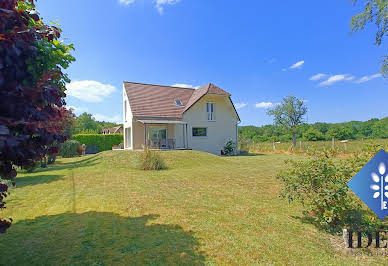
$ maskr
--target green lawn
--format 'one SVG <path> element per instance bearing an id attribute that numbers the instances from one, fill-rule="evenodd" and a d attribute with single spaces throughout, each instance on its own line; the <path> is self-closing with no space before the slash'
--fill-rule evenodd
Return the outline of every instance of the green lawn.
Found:
<path id="1" fill-rule="evenodd" d="M 111 151 L 96 155 L 70 159 L 60 159 L 53 167 L 30 174 L 20 174 L 16 180 L 17 185 L 8 200 L 8 209 L 1 213 L 1 217 L 13 217 L 14 223 L 7 233 L 0 235 L 0 265 L 51 265 L 180 264 L 326 264 L 387 264 L 387 258 L 366 256 L 347 256 L 333 249 L 327 234 L 319 231 L 311 224 L 303 223 L 300 205 L 288 203 L 278 197 L 281 186 L 275 178 L 276 173 L 284 166 L 283 162 L 287 155 L 267 155 L 228 157 L 220 157 L 193 151 L 181 151 L 161 152 L 170 169 L 161 171 L 143 171 L 132 168 L 135 152 Z"/>

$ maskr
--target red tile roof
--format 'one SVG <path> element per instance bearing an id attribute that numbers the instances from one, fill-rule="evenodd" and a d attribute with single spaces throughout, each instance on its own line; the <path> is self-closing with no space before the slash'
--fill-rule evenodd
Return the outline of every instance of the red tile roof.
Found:
<path id="1" fill-rule="evenodd" d="M 172 118 L 176 118 L 181 119 L 184 112 L 186 111 L 206 94 L 213 94 L 224 95 L 229 97 L 232 95 L 212 84 L 208 84 L 198 89 L 194 89 L 168 86 L 157 85 L 129 82 L 124 82 L 124 87 L 129 100 L 132 113 L 134 117 L 149 117 Z M 181 100 L 184 106 L 177 106 L 174 101 L 177 99 Z"/>

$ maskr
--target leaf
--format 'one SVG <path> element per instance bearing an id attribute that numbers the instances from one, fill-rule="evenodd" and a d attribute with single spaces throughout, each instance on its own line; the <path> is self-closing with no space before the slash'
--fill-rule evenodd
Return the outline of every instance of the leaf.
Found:
<path id="1" fill-rule="evenodd" d="M 379 176 L 375 173 L 373 172 L 371 175 L 372 178 L 374 182 L 379 182 L 380 180 Z M 387 180 L 388 176 L 388 174 L 386 177 Z"/>

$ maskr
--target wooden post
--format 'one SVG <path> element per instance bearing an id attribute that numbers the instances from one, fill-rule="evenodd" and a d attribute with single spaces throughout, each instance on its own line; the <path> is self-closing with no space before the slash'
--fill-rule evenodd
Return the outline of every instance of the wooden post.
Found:
<path id="1" fill-rule="evenodd" d="M 336 149 L 335 148 L 335 141 L 333 136 L 332 141 L 332 150 Z"/>
<path id="2" fill-rule="evenodd" d="M 274 143 L 273 141 L 273 150 L 276 151 L 275 141 Z"/>
<path id="3" fill-rule="evenodd" d="M 300 150 L 302 150 L 302 141 L 300 141 L 299 145 L 300 143 Z"/>
<path id="4" fill-rule="evenodd" d="M 348 143 L 344 142 L 344 150 L 347 151 L 347 144 Z"/>

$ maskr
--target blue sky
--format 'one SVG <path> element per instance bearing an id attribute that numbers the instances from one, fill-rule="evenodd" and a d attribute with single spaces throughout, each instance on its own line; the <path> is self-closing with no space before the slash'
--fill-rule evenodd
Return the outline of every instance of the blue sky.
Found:
<path id="1" fill-rule="evenodd" d="M 106 0 L 102 1 L 88 0 L 38 0 L 37 9 L 46 22 L 53 21 L 61 23 L 66 42 L 74 43 L 76 50 L 74 54 L 77 60 L 67 71 L 72 81 L 68 86 L 67 104 L 76 108 L 77 113 L 84 111 L 91 113 L 99 120 L 121 121 L 122 109 L 122 80 L 164 85 L 183 84 L 194 86 L 201 86 L 211 82 L 230 92 L 239 112 L 243 125 L 260 125 L 272 123 L 272 119 L 266 115 L 266 109 L 281 101 L 283 97 L 292 94 L 305 100 L 309 109 L 307 122 L 342 122 L 352 120 L 364 120 L 388 116 L 388 107 L 386 103 L 388 98 L 387 81 L 378 75 L 381 56 L 386 54 L 388 42 L 379 47 L 374 45 L 376 27 L 372 24 L 362 32 L 351 35 L 349 25 L 351 16 L 360 11 L 362 6 L 354 7 L 346 0 L 307 1 L 277 1 L 165 0 Z"/>

